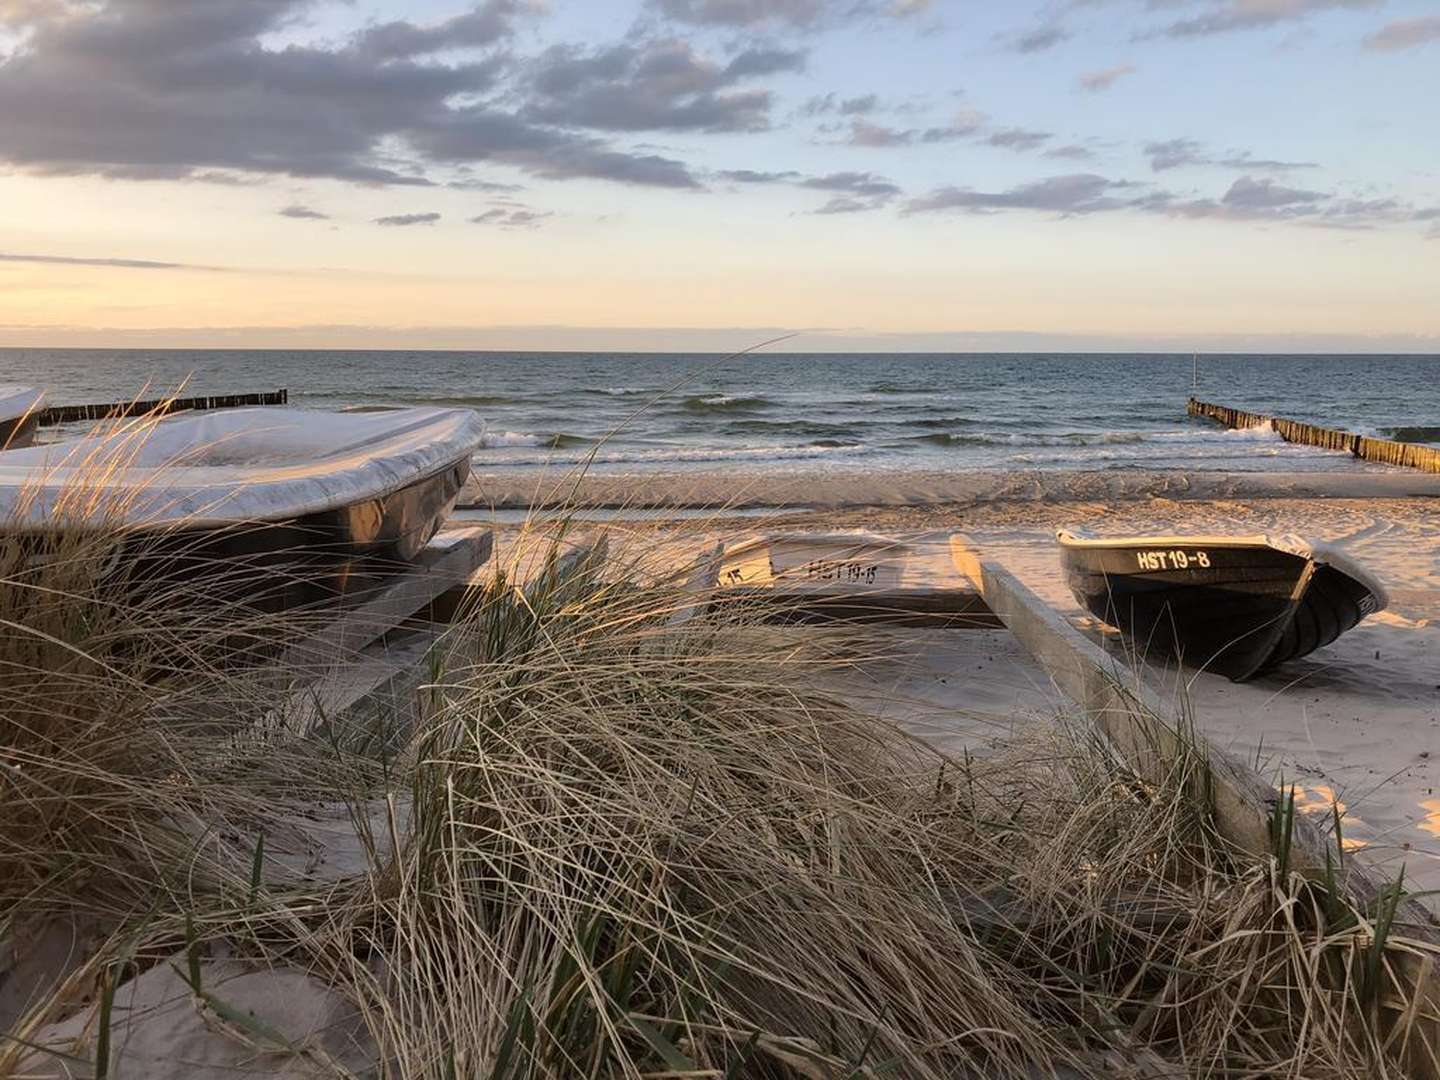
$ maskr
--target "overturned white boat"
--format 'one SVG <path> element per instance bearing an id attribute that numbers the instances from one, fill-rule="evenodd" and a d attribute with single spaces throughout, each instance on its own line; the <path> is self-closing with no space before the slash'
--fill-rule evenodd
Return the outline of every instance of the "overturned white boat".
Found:
<path id="1" fill-rule="evenodd" d="M 357 558 L 413 560 L 452 510 L 483 435 L 483 422 L 470 410 L 420 408 L 371 413 L 333 414 L 286 408 L 249 408 L 117 424 L 96 434 L 66 442 L 0 452 L 0 533 L 38 538 L 81 528 L 98 528 L 134 537 L 138 558 L 212 567 L 218 564 L 269 566 L 298 554 L 331 569 Z"/>
<path id="2" fill-rule="evenodd" d="M 43 392 L 32 387 L 13 385 L 0 385 L 0 450 L 30 446 L 38 423 Z"/>

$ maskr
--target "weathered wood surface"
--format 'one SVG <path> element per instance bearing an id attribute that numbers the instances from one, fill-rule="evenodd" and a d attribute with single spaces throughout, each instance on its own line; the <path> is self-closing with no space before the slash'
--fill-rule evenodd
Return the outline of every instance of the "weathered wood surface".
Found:
<path id="1" fill-rule="evenodd" d="M 725 546 L 718 584 L 708 606 L 713 613 L 739 609 L 747 617 L 782 623 L 830 623 L 841 622 L 933 628 L 992 628 L 1001 626 L 975 587 L 955 574 L 944 539 L 924 538 L 902 541 L 873 535 L 782 533 Z"/>
<path id="2" fill-rule="evenodd" d="M 415 592 L 387 604 L 388 618 L 408 610 L 410 614 L 393 621 L 393 630 L 378 635 L 374 618 L 358 620 L 351 625 L 337 624 L 334 631 L 349 638 L 339 650 L 330 652 L 335 662 L 325 674 L 301 687 L 292 698 L 292 715 L 287 718 L 287 730 L 312 735 L 320 731 L 348 742 L 379 739 L 400 746 L 424 717 L 423 690 L 432 676 L 432 649 L 453 647 L 441 642 L 445 635 L 464 630 L 448 624 L 467 617 L 474 589 L 484 586 L 492 573 L 493 533 L 473 527 L 440 534 L 439 539 L 469 545 L 470 570 L 465 570 L 464 552 L 449 556 L 443 576 L 437 576 L 432 560 L 428 582 L 430 590 L 441 590 L 431 599 L 415 605 Z M 518 590 L 571 588 L 575 577 L 603 567 L 608 555 L 608 542 L 604 539 L 577 546 L 512 583 Z M 323 641 L 305 646 L 308 655 L 325 646 Z M 350 647 L 368 637 L 363 649 L 351 652 Z M 423 593 L 426 581 L 418 582 Z"/>
<path id="3" fill-rule="evenodd" d="M 1141 777 L 1163 775 L 1171 761 L 1188 746 L 1208 761 L 1216 827 L 1225 838 L 1254 856 L 1271 854 L 1270 819 L 1281 793 L 1242 760 L 1211 744 L 1196 731 L 1182 731 L 1170 720 L 1182 712 L 1184 703 L 1167 703 L 1136 673 L 1080 632 L 999 562 L 985 557 L 967 536 L 951 536 L 951 553 L 957 570 L 980 589 L 987 604 L 1051 677 L 1059 691 L 1075 702 L 1117 755 Z M 1440 1080 L 1440 1021 L 1440 980 L 1430 959 L 1419 949 L 1405 955 L 1405 975 L 1420 992 L 1419 1043 L 1410 1047 L 1411 1076 Z M 1325 872 L 1330 842 L 1312 822 L 1296 814 L 1289 858 L 1293 869 L 1316 877 Z M 1433 947 L 1440 943 L 1436 917 L 1417 900 L 1401 900 L 1395 918 L 1396 935 Z M 1374 911 L 1387 888 L 1353 858 L 1344 859 L 1345 884 L 1357 901 Z"/>
<path id="4" fill-rule="evenodd" d="M 1440 448 L 1364 436 L 1351 432 L 1321 427 L 1300 421 L 1248 412 L 1190 398 L 1187 404 L 1188 415 L 1211 419 L 1232 428 L 1270 427 L 1286 441 L 1336 451 L 1346 452 L 1366 461 L 1413 468 L 1430 473 L 1440 473 Z"/>
<path id="5" fill-rule="evenodd" d="M 383 657 L 364 656 L 364 650 L 458 588 L 467 587 L 476 571 L 488 561 L 493 549 L 493 533 L 487 528 L 473 527 L 439 533 L 413 565 L 364 602 L 346 610 L 323 631 L 292 647 L 276 664 L 281 673 L 300 673 L 303 677 L 293 692 L 291 713 L 282 719 L 286 733 L 294 738 L 309 735 L 328 719 L 340 716 L 398 673 Z M 421 657 L 405 657 L 407 666 L 417 665 Z"/>
<path id="6" fill-rule="evenodd" d="M 120 418 L 136 415 L 164 415 L 172 412 L 258 406 L 282 406 L 288 404 L 288 389 L 269 392 L 159 399 L 110 403 L 51 406 L 38 411 L 39 426 L 51 426 L 64 423 Z"/>

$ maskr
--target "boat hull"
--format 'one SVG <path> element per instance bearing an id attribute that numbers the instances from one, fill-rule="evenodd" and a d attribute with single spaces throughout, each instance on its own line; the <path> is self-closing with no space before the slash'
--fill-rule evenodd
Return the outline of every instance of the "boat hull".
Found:
<path id="1" fill-rule="evenodd" d="M 1383 593 L 1303 550 L 1283 550 L 1262 541 L 1244 542 L 1173 538 L 1119 542 L 1068 542 L 1062 533 L 1062 563 L 1067 583 L 1081 604 L 1099 619 L 1122 630 L 1136 652 L 1145 657 L 1163 656 L 1241 682 L 1330 643 L 1383 604 Z"/>
<path id="2" fill-rule="evenodd" d="M 219 599 L 265 610 L 284 610 L 326 603 L 363 594 L 382 585 L 398 569 L 414 560 L 438 531 L 451 512 L 470 471 L 469 457 L 383 496 L 289 520 L 237 523 L 219 528 L 189 529 L 182 526 L 138 531 L 126 542 L 124 555 L 115 565 L 133 587 L 144 588 L 151 582 L 166 586 L 180 580 L 204 581 L 207 592 Z"/>
<path id="3" fill-rule="evenodd" d="M 38 424 L 38 414 L 31 414 L 8 418 L 0 418 L 0 450 L 27 447 L 32 444 Z"/>

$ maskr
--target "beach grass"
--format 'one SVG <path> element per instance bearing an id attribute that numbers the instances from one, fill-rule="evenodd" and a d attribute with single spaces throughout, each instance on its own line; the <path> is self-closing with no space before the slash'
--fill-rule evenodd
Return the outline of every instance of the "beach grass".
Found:
<path id="1" fill-rule="evenodd" d="M 33 548 L 0 547 L 0 745 L 7 788 L 0 816 L 0 924 L 13 957 L 26 930 L 60 915 L 98 928 L 61 983 L 26 1005 L 0 1052 L 0 1074 L 118 1075 L 125 1051 L 108 1033 L 120 985 L 171 966 L 195 1009 L 256 1073 L 398 1077 L 846 1077 L 1223 1076 L 1394 1077 L 1412 1075 L 1431 1016 L 1407 974 L 1429 949 L 1394 922 L 1403 882 L 1372 909 L 1345 892 L 1343 872 L 1316 879 L 1293 870 L 1287 853 L 1294 815 L 1276 811 L 1272 853 L 1242 852 L 1216 830 L 1204 749 L 1188 740 L 1141 778 L 1077 717 L 1025 723 L 978 755 L 948 756 L 816 686 L 813 673 L 866 660 L 864 637 L 768 624 L 747 607 L 681 591 L 682 575 L 575 551 L 579 527 L 564 522 L 527 532 L 509 550 L 526 550 L 473 590 L 430 654 L 414 724 L 370 740 L 336 722 L 308 741 L 266 734 L 265 717 L 283 709 L 294 685 L 228 644 L 303 636 L 305 623 L 227 603 L 210 610 L 184 587 L 115 590 L 117 535 L 101 521 L 35 559 Z M 220 961 L 302 974 L 353 1010 L 348 1056 L 296 1038 L 233 1006 L 209 974 Z M 345 806 L 362 838 L 360 863 L 328 878 L 278 874 L 267 837 L 294 826 L 299 806 Z M 84 1016 L 83 1035 L 55 1042 L 56 1023 Z"/>

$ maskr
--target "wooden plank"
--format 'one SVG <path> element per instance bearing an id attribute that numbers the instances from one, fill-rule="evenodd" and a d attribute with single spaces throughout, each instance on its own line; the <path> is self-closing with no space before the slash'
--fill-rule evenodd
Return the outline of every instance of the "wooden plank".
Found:
<path id="1" fill-rule="evenodd" d="M 1186 404 L 1189 415 L 1213 420 L 1232 428 L 1269 427 L 1288 442 L 1348 453 L 1363 460 L 1415 469 L 1432 473 L 1440 473 L 1440 448 L 1363 436 L 1351 432 L 1324 428 L 1300 421 L 1247 412 L 1190 398 Z"/>
<path id="2" fill-rule="evenodd" d="M 421 718 L 420 688 L 431 678 L 430 656 L 447 628 L 437 623 L 428 627 L 390 635 L 371 643 L 361 654 L 299 690 L 294 699 L 287 729 L 296 735 L 313 736 L 321 733 L 354 750 L 373 750 L 379 743 L 394 749 L 403 745 Z"/>
<path id="3" fill-rule="evenodd" d="M 38 412 L 39 426 L 52 426 L 63 423 L 122 418 L 135 415 L 163 415 L 180 411 L 194 411 L 255 406 L 282 406 L 288 404 L 288 388 L 270 392 L 265 392 L 146 400 L 109 403 L 50 406 Z"/>
<path id="4" fill-rule="evenodd" d="M 1142 778 L 1165 774 L 1176 755 L 1188 747 L 1203 755 L 1209 766 L 1216 827 L 1225 838 L 1256 857 L 1271 854 L 1270 818 L 1280 793 L 1244 762 L 1207 742 L 1198 732 L 1181 733 L 1167 718 L 1183 714 L 1183 702 L 1165 702 L 1136 673 L 1091 641 L 998 562 L 988 558 L 964 535 L 951 536 L 951 553 L 957 570 L 980 589 L 992 610 L 1046 671 L 1063 694 L 1075 702 L 1117 755 Z M 1410 1049 L 1411 1075 L 1432 1080 L 1440 1076 L 1440 984 L 1430 960 L 1418 952 L 1405 954 L 1404 975 L 1420 993 L 1422 1016 L 1418 1021 L 1419 1042 Z M 1329 842 L 1312 822 L 1297 814 L 1292 837 L 1291 866 L 1315 877 L 1325 870 Z M 1440 944 L 1436 917 L 1418 901 L 1405 898 L 1396 912 L 1397 934 L 1432 945 Z M 1356 900 L 1372 909 L 1387 888 L 1352 857 L 1345 859 L 1344 884 Z"/>
<path id="5" fill-rule="evenodd" d="M 275 665 L 283 677 L 301 676 L 291 695 L 292 708 L 280 724 L 290 737 L 304 737 L 327 719 L 337 716 L 376 688 L 354 669 L 364 661 L 363 650 L 403 624 L 450 591 L 468 584 L 477 569 L 490 558 L 494 542 L 493 531 L 480 526 L 438 533 L 412 567 L 406 569 L 363 602 L 343 611 L 328 627 L 286 651 Z"/>
<path id="6" fill-rule="evenodd" d="M 669 616 L 667 627 L 673 629 L 683 626 L 708 606 L 708 598 L 716 588 L 725 550 L 725 541 L 719 541 L 711 552 L 697 560 L 692 572 L 682 590 L 687 599 Z"/>

